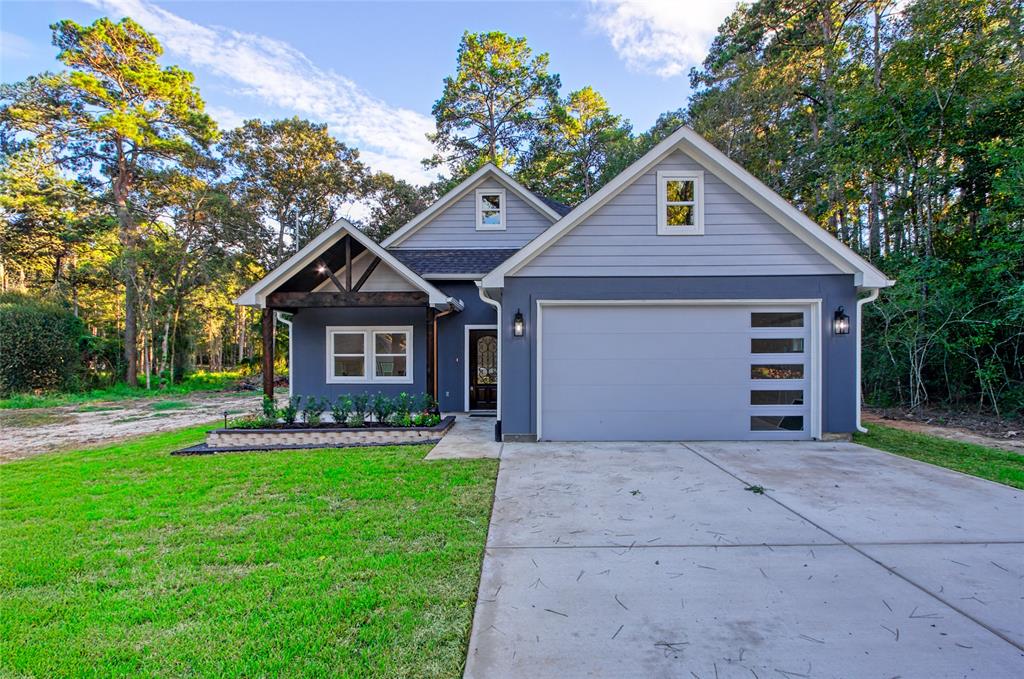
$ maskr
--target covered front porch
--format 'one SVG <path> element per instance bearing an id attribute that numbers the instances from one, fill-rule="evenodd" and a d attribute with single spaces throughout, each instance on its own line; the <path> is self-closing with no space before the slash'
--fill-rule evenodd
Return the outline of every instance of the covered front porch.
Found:
<path id="1" fill-rule="evenodd" d="M 313 396 L 330 400 L 343 393 L 425 393 L 438 398 L 438 319 L 462 311 L 464 303 L 429 283 L 345 220 L 340 220 L 237 299 L 237 303 L 261 308 L 264 347 L 273 347 L 277 320 L 289 327 L 289 386 L 292 395 Z M 272 397 L 274 378 L 273 351 L 263 352 L 263 391 Z"/>

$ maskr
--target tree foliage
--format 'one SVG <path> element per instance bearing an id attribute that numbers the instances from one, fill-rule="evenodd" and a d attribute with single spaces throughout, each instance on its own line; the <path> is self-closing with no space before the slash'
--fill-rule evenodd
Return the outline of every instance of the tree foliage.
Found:
<path id="1" fill-rule="evenodd" d="M 251 206 L 277 227 L 266 232 L 262 261 L 269 266 L 276 265 L 307 243 L 333 222 L 341 205 L 357 196 L 366 170 L 357 151 L 330 136 L 326 125 L 297 118 L 268 121 L 254 119 L 245 121 L 242 126 L 225 134 L 221 150 L 234 178 L 239 201 Z"/>
<path id="2" fill-rule="evenodd" d="M 471 33 L 467 31 L 463 36 L 458 50 L 456 74 L 444 79 L 443 93 L 432 108 L 437 131 L 429 137 L 437 148 L 437 154 L 425 162 L 432 167 L 445 166 L 453 177 L 461 178 L 487 162 L 509 169 L 516 167 L 529 144 L 540 129 L 546 110 L 557 101 L 560 80 L 558 75 L 549 73 L 549 54 L 534 55 L 525 38 L 515 38 L 501 32 Z"/>
<path id="3" fill-rule="evenodd" d="M 203 151 L 217 137 L 217 128 L 206 113 L 191 73 L 174 66 L 164 67 L 157 61 L 163 50 L 156 39 L 128 17 L 116 23 L 103 17 L 87 27 L 67 19 L 51 26 L 59 60 L 70 70 L 57 74 L 44 74 L 13 87 L 4 86 L 0 120 L 6 126 L 33 136 L 37 143 L 51 149 L 54 164 L 84 176 L 97 173 L 108 181 L 109 197 L 119 224 L 119 235 L 123 249 L 119 273 L 125 290 L 125 361 L 128 383 L 136 384 L 136 342 L 138 217 L 132 204 L 145 173 L 166 164 L 201 162 Z"/>
<path id="4" fill-rule="evenodd" d="M 28 295 L 13 293 L 0 293 L 0 396 L 35 389 L 67 390 L 77 386 L 81 368 L 86 332 L 81 320 L 59 305 Z"/>
<path id="5" fill-rule="evenodd" d="M 604 97 L 590 86 L 572 92 L 564 99 L 551 106 L 547 112 L 539 133 L 534 139 L 519 175 L 519 179 L 532 189 L 566 204 L 574 205 L 586 199 L 602 185 L 609 156 L 630 138 L 630 127 L 620 116 L 612 113 Z"/>

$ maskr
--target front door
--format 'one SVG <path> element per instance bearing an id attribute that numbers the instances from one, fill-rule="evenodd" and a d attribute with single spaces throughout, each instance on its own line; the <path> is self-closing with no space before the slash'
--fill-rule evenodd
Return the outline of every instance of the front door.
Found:
<path id="1" fill-rule="evenodd" d="M 497 342 L 496 329 L 488 330 L 469 330 L 469 410 L 494 410 L 497 406 Z"/>

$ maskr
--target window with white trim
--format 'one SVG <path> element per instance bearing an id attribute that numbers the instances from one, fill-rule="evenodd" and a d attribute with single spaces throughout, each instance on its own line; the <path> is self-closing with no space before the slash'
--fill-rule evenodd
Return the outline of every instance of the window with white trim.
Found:
<path id="1" fill-rule="evenodd" d="M 412 326 L 388 327 L 359 327 L 331 326 L 327 329 L 327 383 L 413 383 L 413 357 L 412 353 L 413 331 Z"/>
<path id="2" fill-rule="evenodd" d="M 659 171 L 657 175 L 658 235 L 704 235 L 703 187 L 703 171 Z"/>
<path id="3" fill-rule="evenodd" d="M 476 194 L 476 229 L 481 231 L 492 230 L 505 230 L 506 226 L 506 195 L 504 189 L 477 189 Z"/>

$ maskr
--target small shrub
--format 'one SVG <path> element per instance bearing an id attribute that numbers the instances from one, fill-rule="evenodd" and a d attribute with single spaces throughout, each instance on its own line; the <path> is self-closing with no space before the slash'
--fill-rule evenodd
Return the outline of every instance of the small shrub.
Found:
<path id="1" fill-rule="evenodd" d="M 419 412 L 413 414 L 410 419 L 413 426 L 429 427 L 437 425 L 441 419 L 439 415 L 427 412 Z"/>
<path id="2" fill-rule="evenodd" d="M 357 412 L 355 412 L 350 415 L 346 421 L 346 425 L 350 427 L 363 427 L 365 424 L 365 415 Z"/>
<path id="3" fill-rule="evenodd" d="M 353 413 L 358 416 L 361 420 L 365 421 L 368 412 L 370 399 L 369 395 L 366 393 L 355 394 L 352 398 L 353 402 Z"/>
<path id="4" fill-rule="evenodd" d="M 322 415 L 327 406 L 327 401 L 314 396 L 308 396 L 305 400 L 305 404 L 303 410 L 303 419 L 305 423 L 312 426 L 316 426 L 320 424 L 322 419 Z"/>
<path id="5" fill-rule="evenodd" d="M 347 394 L 343 394 L 336 398 L 330 405 L 330 409 L 333 421 L 340 425 L 344 425 L 348 419 L 353 410 L 353 400 L 351 396 Z"/>
<path id="6" fill-rule="evenodd" d="M 228 426 L 229 429 L 260 429 L 267 426 L 266 418 L 260 414 L 249 415 L 229 421 Z"/>
<path id="7" fill-rule="evenodd" d="M 286 424 L 290 425 L 294 424 L 300 407 L 301 400 L 301 396 L 296 395 L 289 398 L 286 406 L 279 411 L 279 416 L 283 419 Z"/>
<path id="8" fill-rule="evenodd" d="M 275 400 L 274 398 L 265 394 L 262 400 L 262 413 L 265 420 L 271 422 L 276 422 L 278 418 L 278 411 Z"/>
<path id="9" fill-rule="evenodd" d="M 373 396 L 370 406 L 370 408 L 376 422 L 382 424 L 388 421 L 389 416 L 394 412 L 394 404 L 391 398 L 380 392 Z"/>

